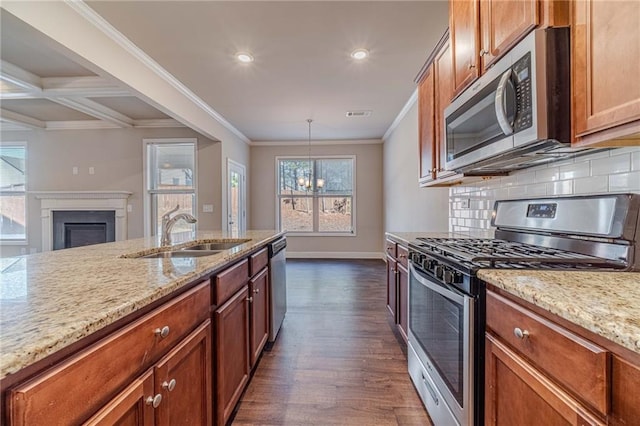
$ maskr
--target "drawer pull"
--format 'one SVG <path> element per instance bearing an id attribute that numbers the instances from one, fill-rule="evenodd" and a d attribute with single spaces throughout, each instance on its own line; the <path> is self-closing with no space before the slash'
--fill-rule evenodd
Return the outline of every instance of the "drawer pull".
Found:
<path id="1" fill-rule="evenodd" d="M 152 408 L 157 408 L 160 404 L 162 400 L 162 395 L 160 394 L 158 394 L 154 396 L 150 396 L 146 399 L 146 403 L 147 405 L 151 405 L 154 407 Z"/>
<path id="2" fill-rule="evenodd" d="M 174 390 L 176 385 L 176 379 L 172 379 L 168 382 L 163 382 L 162 387 L 170 392 Z"/>
<path id="3" fill-rule="evenodd" d="M 403 254 L 402 254 L 398 257 L 403 258 L 407 258 L 407 255 Z"/>
<path id="4" fill-rule="evenodd" d="M 254 291 L 254 294 L 258 294 L 260 290 L 258 289 L 254 289 L 253 293 Z"/>
<path id="5" fill-rule="evenodd" d="M 517 326 L 514 330 L 514 335 L 518 338 L 523 340 L 529 337 L 529 333 L 527 330 L 523 330 L 518 327 Z"/>
<path id="6" fill-rule="evenodd" d="M 246 300 L 247 301 L 250 303 L 254 302 L 253 301 L 253 297 L 247 297 Z"/>
<path id="7" fill-rule="evenodd" d="M 165 338 L 169 335 L 170 329 L 168 326 L 163 326 L 165 327 L 155 329 L 154 332 L 155 335 L 161 337 L 161 338 Z"/>

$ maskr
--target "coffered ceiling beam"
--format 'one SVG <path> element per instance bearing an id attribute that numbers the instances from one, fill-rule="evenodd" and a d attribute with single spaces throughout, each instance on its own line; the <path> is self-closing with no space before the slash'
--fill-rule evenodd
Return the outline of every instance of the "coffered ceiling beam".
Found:
<path id="1" fill-rule="evenodd" d="M 30 117 L 11 111 L 5 110 L 7 109 L 0 108 L 0 119 L 3 121 L 16 124 L 30 128 L 35 129 L 42 129 L 46 128 L 46 122 Z"/>
<path id="2" fill-rule="evenodd" d="M 2 60 L 0 62 L 0 79 L 5 81 L 26 91 L 38 93 L 42 91 L 42 83 L 40 77 L 10 63 Z"/>
<path id="3" fill-rule="evenodd" d="M 120 113 L 102 105 L 89 99 L 82 98 L 52 97 L 50 100 L 96 118 L 103 120 L 121 127 L 132 127 L 134 123 L 132 119 Z"/>
<path id="4" fill-rule="evenodd" d="M 130 92 L 117 86 L 98 76 L 85 76 L 83 77 L 44 77 L 41 79 L 42 83 L 43 95 L 48 98 L 54 96 L 77 97 L 106 97 L 131 96 Z"/>

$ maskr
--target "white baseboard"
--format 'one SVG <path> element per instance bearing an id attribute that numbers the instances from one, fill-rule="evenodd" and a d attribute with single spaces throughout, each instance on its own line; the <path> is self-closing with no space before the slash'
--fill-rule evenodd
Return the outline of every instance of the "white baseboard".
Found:
<path id="1" fill-rule="evenodd" d="M 297 258 L 318 259 L 385 259 L 385 253 L 375 252 L 293 252 L 287 249 L 286 256 L 288 258 Z"/>

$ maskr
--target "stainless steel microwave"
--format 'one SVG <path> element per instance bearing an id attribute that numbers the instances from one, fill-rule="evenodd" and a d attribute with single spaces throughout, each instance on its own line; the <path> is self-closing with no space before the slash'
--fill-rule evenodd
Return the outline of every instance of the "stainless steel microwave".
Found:
<path id="1" fill-rule="evenodd" d="M 530 33 L 445 109 L 445 129 L 446 169 L 472 174 L 490 174 L 503 173 L 574 155 L 583 150 L 570 148 L 571 123 L 570 74 L 570 45 L 568 28 L 537 29 Z"/>

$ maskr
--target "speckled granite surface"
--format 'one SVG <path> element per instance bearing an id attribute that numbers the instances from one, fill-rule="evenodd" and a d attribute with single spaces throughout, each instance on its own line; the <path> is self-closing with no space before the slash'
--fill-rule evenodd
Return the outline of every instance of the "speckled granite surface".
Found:
<path id="1" fill-rule="evenodd" d="M 199 278 L 220 268 L 281 235 L 276 231 L 248 231 L 239 237 L 233 237 L 221 232 L 200 232 L 193 239 L 203 242 L 248 239 L 245 243 L 215 255 L 195 258 L 178 258 L 148 259 L 123 258 L 119 256 L 135 253 L 151 253 L 159 250 L 157 238 L 145 238 L 42 253 L 20 257 L 0 259 L 0 379 L 80 339 Z M 176 242 L 173 246 L 185 246 L 187 242 Z"/>
<path id="2" fill-rule="evenodd" d="M 608 272 L 581 272 L 490 270 L 479 270 L 478 276 L 491 284 L 563 318 L 640 354 L 640 273 Z"/>

